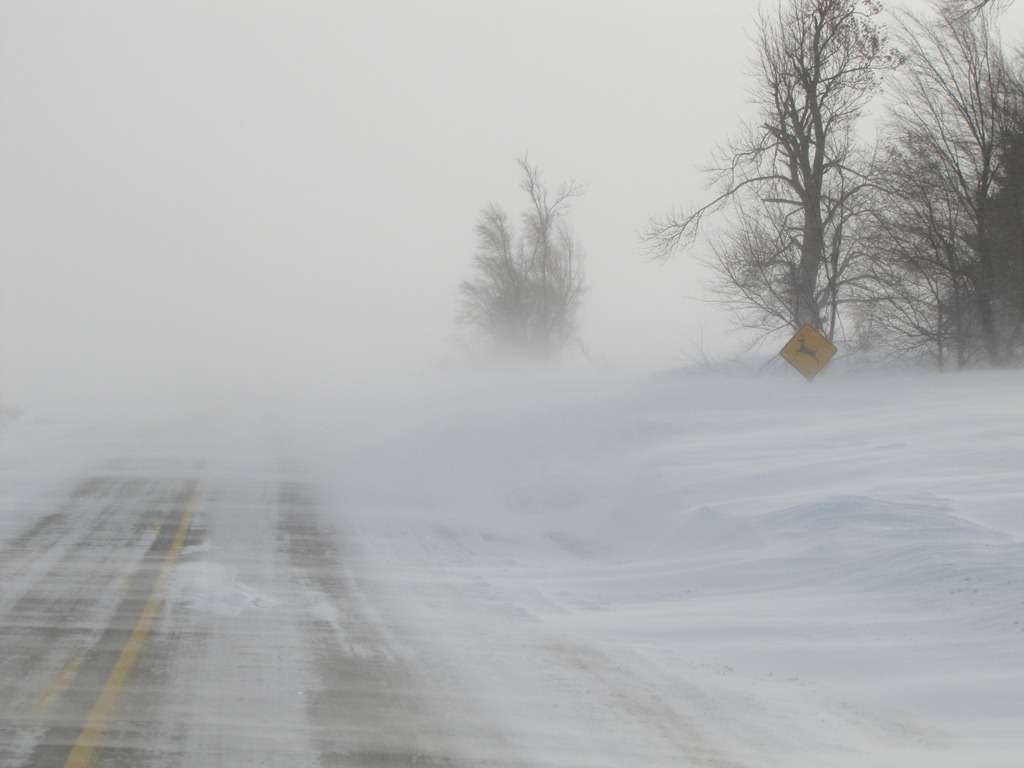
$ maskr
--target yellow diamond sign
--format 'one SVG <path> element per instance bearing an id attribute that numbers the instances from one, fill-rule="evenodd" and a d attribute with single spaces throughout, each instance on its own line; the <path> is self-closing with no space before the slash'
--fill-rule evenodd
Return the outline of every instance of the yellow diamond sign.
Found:
<path id="1" fill-rule="evenodd" d="M 780 355 L 795 368 L 809 381 L 824 369 L 837 350 L 835 346 L 816 329 L 809 324 L 804 324 L 781 350 Z"/>

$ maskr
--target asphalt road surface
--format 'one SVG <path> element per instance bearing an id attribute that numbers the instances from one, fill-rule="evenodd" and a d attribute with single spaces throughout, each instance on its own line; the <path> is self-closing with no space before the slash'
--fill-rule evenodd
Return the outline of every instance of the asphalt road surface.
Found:
<path id="1" fill-rule="evenodd" d="M 429 660 L 416 663 L 396 648 L 371 599 L 358 587 L 358 564 L 346 557 L 345 533 L 325 524 L 312 486 L 283 472 L 211 473 L 199 465 L 179 471 L 118 470 L 77 478 L 54 508 L 44 509 L 0 549 L 0 766 L 50 768 L 100 766 L 468 766 L 513 764 L 499 735 L 478 722 L 432 679 Z"/>

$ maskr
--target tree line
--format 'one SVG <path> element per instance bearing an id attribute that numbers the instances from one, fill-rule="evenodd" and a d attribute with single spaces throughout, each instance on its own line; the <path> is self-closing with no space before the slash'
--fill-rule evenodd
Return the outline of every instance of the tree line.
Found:
<path id="1" fill-rule="evenodd" d="M 710 249 L 714 296 L 733 310 L 740 326 L 763 337 L 808 323 L 849 347 L 928 360 L 942 368 L 1024 363 L 1024 67 L 1004 46 L 999 34 L 998 0 L 937 2 L 927 14 L 893 11 L 887 24 L 878 0 L 785 0 L 758 15 L 752 86 L 757 116 L 740 126 L 713 159 L 707 201 L 653 219 L 643 238 L 650 253 L 662 260 L 690 247 L 703 233 Z M 487 208 L 480 217 L 474 279 L 463 283 L 460 319 L 497 343 L 552 356 L 570 340 L 584 288 L 581 253 L 563 220 L 568 202 L 581 191 L 572 183 L 550 193 L 536 169 L 523 160 L 519 163 L 530 204 L 518 235 L 501 209 Z M 875 140 L 866 140 L 868 116 L 875 118 Z"/>

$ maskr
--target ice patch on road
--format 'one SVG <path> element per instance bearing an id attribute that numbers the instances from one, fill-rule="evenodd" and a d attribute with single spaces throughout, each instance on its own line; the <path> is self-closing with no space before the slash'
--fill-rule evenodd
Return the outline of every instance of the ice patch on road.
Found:
<path id="1" fill-rule="evenodd" d="M 236 568 L 213 562 L 182 563 L 175 569 L 170 590 L 171 601 L 186 604 L 194 611 L 228 617 L 235 617 L 250 609 L 269 609 L 279 604 L 277 600 L 238 581 Z"/>

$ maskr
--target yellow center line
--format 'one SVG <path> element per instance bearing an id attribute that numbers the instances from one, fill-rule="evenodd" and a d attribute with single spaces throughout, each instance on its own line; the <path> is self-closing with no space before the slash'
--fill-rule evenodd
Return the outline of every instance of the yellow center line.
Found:
<path id="1" fill-rule="evenodd" d="M 74 655 L 54 678 L 50 684 L 35 703 L 32 708 L 32 714 L 38 716 L 44 714 L 53 700 L 65 692 L 74 680 L 79 668 L 86 657 L 86 651 Z M 158 521 L 154 521 L 149 527 L 149 531 L 154 534 L 158 534 L 162 524 Z"/>
<path id="2" fill-rule="evenodd" d="M 172 568 L 185 541 L 200 493 L 195 489 L 186 503 L 174 538 L 162 562 L 156 584 L 116 662 L 65 763 L 65 768 L 89 768 L 94 752 L 101 744 L 106 723 L 117 702 L 124 684 L 136 664 L 141 649 L 157 618 L 161 606 L 160 589 L 162 583 Z"/>
<path id="3" fill-rule="evenodd" d="M 79 667 L 85 657 L 85 653 L 81 652 L 73 656 L 58 674 L 36 702 L 32 709 L 33 715 L 40 715 L 44 713 L 53 699 L 63 693 L 70 685 L 77 673 Z"/>

